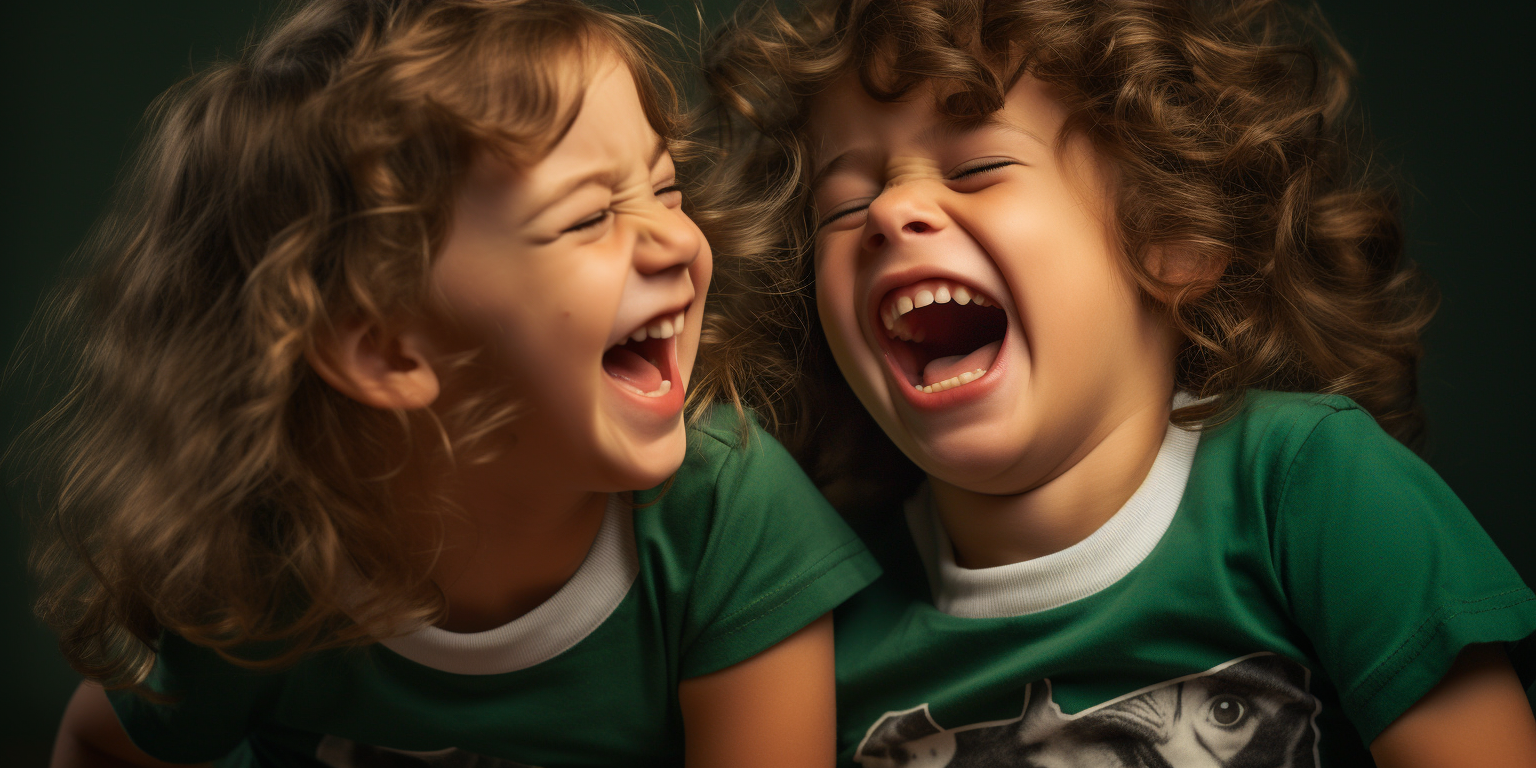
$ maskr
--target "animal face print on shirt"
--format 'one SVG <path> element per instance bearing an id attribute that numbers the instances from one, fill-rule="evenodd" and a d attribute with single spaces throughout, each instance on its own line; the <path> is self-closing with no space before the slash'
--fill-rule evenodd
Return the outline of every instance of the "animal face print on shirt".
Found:
<path id="1" fill-rule="evenodd" d="M 1073 715 L 1066 715 L 1052 699 L 1050 680 L 1026 686 L 1023 713 L 1017 718 L 944 729 L 932 719 L 927 704 L 907 711 L 887 713 L 869 729 L 854 758 L 864 768 L 1224 768 L 1316 768 L 1318 762 L 1315 717 L 1321 705 L 1309 692 L 1309 671 L 1292 660 L 1265 652 L 1235 659 L 1203 673 L 1180 678 L 1122 696 Z"/>

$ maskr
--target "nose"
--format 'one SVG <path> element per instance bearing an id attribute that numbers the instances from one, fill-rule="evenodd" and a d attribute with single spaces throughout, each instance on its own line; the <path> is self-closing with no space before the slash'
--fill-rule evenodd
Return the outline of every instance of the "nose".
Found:
<path id="1" fill-rule="evenodd" d="M 697 225 L 679 208 L 671 208 L 658 204 L 638 229 L 634 250 L 635 269 L 642 274 L 655 274 L 677 267 L 686 267 L 698 258 L 704 247 L 704 238 Z"/>
<path id="2" fill-rule="evenodd" d="M 869 205 L 865 225 L 864 246 L 869 250 L 878 250 L 889 243 L 936 233 L 949 223 L 946 215 L 929 192 L 927 183 L 919 181 L 889 185 Z"/>

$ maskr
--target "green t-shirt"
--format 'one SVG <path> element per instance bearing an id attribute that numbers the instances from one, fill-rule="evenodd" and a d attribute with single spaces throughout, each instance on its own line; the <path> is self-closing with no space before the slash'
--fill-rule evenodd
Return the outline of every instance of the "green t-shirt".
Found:
<path id="1" fill-rule="evenodd" d="M 743 442 L 734 413 L 720 407 L 703 429 L 689 430 L 687 459 L 670 485 L 634 494 L 634 507 L 615 494 L 591 550 L 572 579 L 545 604 L 501 628 L 462 635 L 431 627 L 372 646 L 316 653 L 286 671 L 261 673 L 238 668 L 175 636 L 164 637 L 151 679 L 152 688 L 180 695 L 175 705 L 160 705 L 120 692 L 111 700 L 134 743 L 153 756 L 178 763 L 224 758 L 227 764 L 271 766 L 597 766 L 677 766 L 683 759 L 682 723 L 677 696 L 678 681 L 719 670 L 761 652 L 835 607 L 879 574 L 873 559 L 779 445 L 755 426 Z"/>
<path id="2" fill-rule="evenodd" d="M 1082 543 L 1048 556 L 999 568 L 959 569 L 925 488 L 907 504 L 907 526 L 891 519 L 867 539 L 886 574 L 836 612 L 840 761 L 866 766 L 1160 765 L 1369 766 L 1368 742 L 1439 681 L 1460 649 L 1471 643 L 1503 641 L 1527 686 L 1536 672 L 1536 598 L 1450 490 L 1421 460 L 1379 429 L 1371 417 L 1343 397 L 1254 392 L 1237 418 L 1199 434 L 1170 427 L 1148 478 L 1117 515 Z"/>

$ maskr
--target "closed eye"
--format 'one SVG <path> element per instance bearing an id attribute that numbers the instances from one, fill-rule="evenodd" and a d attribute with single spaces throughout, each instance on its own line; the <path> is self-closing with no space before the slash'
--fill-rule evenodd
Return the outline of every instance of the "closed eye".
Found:
<path id="1" fill-rule="evenodd" d="M 819 230 L 838 220 L 846 217 L 866 210 L 870 205 L 869 201 L 861 204 L 843 209 L 835 212 L 827 216 L 818 223 L 817 228 Z"/>
<path id="2" fill-rule="evenodd" d="M 1006 160 L 987 162 L 979 165 L 963 168 L 957 171 L 950 176 L 950 180 L 959 180 L 975 176 L 1005 167 L 1018 164 L 1016 161 Z"/>
<path id="3" fill-rule="evenodd" d="M 611 213 L 611 209 L 605 209 L 598 212 L 592 216 L 577 223 L 563 230 L 561 234 L 583 231 L 603 224 Z"/>
<path id="4" fill-rule="evenodd" d="M 662 198 L 664 203 L 670 207 L 682 201 L 682 188 L 680 184 L 675 183 L 656 190 L 653 195 L 658 198 Z"/>

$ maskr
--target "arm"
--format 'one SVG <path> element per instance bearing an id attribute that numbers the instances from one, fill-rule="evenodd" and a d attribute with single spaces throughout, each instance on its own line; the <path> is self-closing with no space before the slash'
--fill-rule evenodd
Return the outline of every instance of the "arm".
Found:
<path id="1" fill-rule="evenodd" d="M 1497 644 L 1469 645 L 1457 657 L 1443 679 L 1390 725 L 1371 743 L 1371 753 L 1381 768 L 1474 768 L 1519 768 L 1536 765 L 1536 722 L 1524 692 L 1505 652 Z"/>
<path id="2" fill-rule="evenodd" d="M 685 727 L 687 768 L 764 768 L 833 766 L 836 740 L 832 618 L 829 613 L 774 646 L 753 657 L 722 670 L 680 682 L 679 696 Z"/>
<path id="3" fill-rule="evenodd" d="M 167 768 L 174 765 L 156 759 L 144 753 L 134 745 L 125 732 L 100 685 L 90 681 L 82 681 L 67 706 L 55 743 L 53 755 L 50 763 L 50 768 L 85 768 L 89 767 L 110 768 Z"/>

